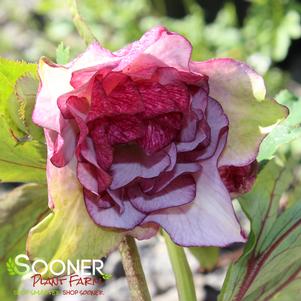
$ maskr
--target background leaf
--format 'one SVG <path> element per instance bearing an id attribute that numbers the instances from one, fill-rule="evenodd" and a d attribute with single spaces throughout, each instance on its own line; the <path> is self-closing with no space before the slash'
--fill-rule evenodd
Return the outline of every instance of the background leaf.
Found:
<path id="1" fill-rule="evenodd" d="M 17 188 L 10 192 L 1 196 L 0 199 L 0 280 L 0 300 L 11 301 L 16 299 L 12 291 L 17 289 L 20 281 L 20 277 L 10 275 L 6 267 L 6 263 L 10 262 L 10 268 L 13 273 L 13 258 L 17 255 L 26 253 L 26 240 L 28 232 L 32 226 L 33 226 L 46 214 L 48 210 L 47 203 L 47 192 L 46 187 L 35 184 L 27 184 Z"/>
<path id="2" fill-rule="evenodd" d="M 45 182 L 45 146 L 36 141 L 22 141 L 22 137 L 18 138 L 11 128 L 8 125 L 4 117 L 0 115 L 0 125 L 1 129 L 0 134 L 0 181 L 5 182 Z"/>
<path id="3" fill-rule="evenodd" d="M 194 256 L 199 262 L 201 267 L 205 270 L 208 271 L 212 270 L 217 264 L 219 257 L 219 248 L 217 247 L 191 247 L 187 248 Z"/>
<path id="4" fill-rule="evenodd" d="M 5 182 L 45 182 L 45 168 L 46 148 L 44 142 L 44 137 L 42 131 L 32 123 L 31 116 L 35 100 L 35 96 L 37 89 L 37 84 L 36 65 L 6 60 L 1 58 L 0 61 L 0 133 L 0 181 Z"/>
<path id="5" fill-rule="evenodd" d="M 259 154 L 257 158 L 258 161 L 267 160 L 272 159 L 274 155 L 279 147 L 292 141 L 301 136 L 301 129 L 300 125 L 301 119 L 301 98 L 297 97 L 288 91 L 287 90 L 283 90 L 276 96 L 276 100 L 280 103 L 288 107 L 289 111 L 289 116 L 283 121 L 278 124 L 264 140 L 261 144 Z"/>
<path id="6" fill-rule="evenodd" d="M 278 292 L 296 282 L 301 283 L 298 277 L 301 270 L 301 196 L 299 196 L 299 200 L 287 208 L 282 201 L 293 180 L 292 168 L 295 162 L 286 163 L 283 167 L 278 165 L 273 161 L 270 161 L 261 172 L 252 191 L 241 198 L 240 203 L 244 211 L 251 221 L 251 233 L 243 254 L 241 258 L 229 268 L 227 275 L 219 300 L 224 301 L 236 300 L 237 301 L 257 301 L 270 300 L 277 297 Z M 293 295 L 291 300 L 298 300 L 300 293 Z"/>

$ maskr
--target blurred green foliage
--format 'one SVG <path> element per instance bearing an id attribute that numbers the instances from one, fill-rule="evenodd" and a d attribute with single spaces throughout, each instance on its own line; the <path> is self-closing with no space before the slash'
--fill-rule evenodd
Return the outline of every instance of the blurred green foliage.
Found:
<path id="1" fill-rule="evenodd" d="M 194 45 L 193 59 L 202 60 L 214 57 L 231 57 L 248 62 L 260 73 L 265 76 L 270 94 L 274 95 L 287 84 L 288 76 L 275 65 L 286 58 L 292 40 L 301 37 L 300 15 L 301 5 L 297 0 L 280 0 L 220 1 L 220 10 L 211 5 L 217 1 L 176 0 L 172 2 L 168 0 L 79 0 L 78 4 L 82 15 L 104 47 L 115 50 L 140 37 L 144 31 L 155 25 L 160 24 L 167 26 L 170 30 L 179 32 L 187 37 Z M 36 61 L 42 55 L 54 58 L 57 45 L 62 41 L 71 49 L 71 56 L 75 56 L 79 51 L 83 51 L 85 45 L 76 32 L 72 20 L 67 1 L 55 0 L 18 0 L 14 1 L 6 0 L 1 0 L 0 21 L 1 26 L 0 37 L 1 41 L 0 50 L 1 55 L 12 59 L 20 58 L 30 61 Z M 212 22 L 205 19 L 208 11 L 216 15 Z M 173 11 L 178 10 L 183 18 L 172 18 Z M 238 2 L 246 7 L 246 12 L 238 8 Z"/>
<path id="2" fill-rule="evenodd" d="M 105 47 L 115 50 L 140 37 L 144 31 L 155 25 L 160 24 L 167 26 L 170 30 L 179 32 L 187 37 L 194 45 L 193 59 L 202 60 L 214 57 L 231 57 L 246 61 L 266 78 L 270 93 L 274 94 L 286 85 L 288 76 L 274 65 L 286 58 L 292 39 L 298 39 L 301 35 L 300 18 L 301 4 L 294 0 L 255 0 L 246 2 L 247 8 L 245 16 L 241 16 L 239 11 L 235 5 L 235 1 L 226 1 L 217 13 L 213 22 L 206 21 L 205 15 L 210 6 L 206 5 L 206 9 L 200 3 L 210 1 L 181 0 L 173 2 L 174 7 L 182 7 L 182 18 L 172 18 L 167 6 L 168 1 L 154 0 L 106 0 L 100 1 L 86 0 L 78 1 L 81 13 L 95 35 Z M 11 58 L 20 58 L 31 61 L 36 61 L 42 54 L 54 59 L 56 46 L 62 41 L 71 49 L 71 56 L 75 56 L 78 52 L 83 50 L 85 46 L 75 31 L 68 7 L 68 1 L 52 0 L 18 0 L 14 1 L 2 0 L 0 6 L 1 41 L 0 48 L 1 55 Z"/>

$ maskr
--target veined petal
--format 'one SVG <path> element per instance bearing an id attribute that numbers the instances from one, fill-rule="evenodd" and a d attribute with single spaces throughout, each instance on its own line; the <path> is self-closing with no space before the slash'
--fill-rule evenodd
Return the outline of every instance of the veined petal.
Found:
<path id="1" fill-rule="evenodd" d="M 54 144 L 53 153 L 52 157 L 50 159 L 52 163 L 53 164 L 58 167 L 62 167 L 68 164 L 73 156 L 74 154 L 75 149 L 76 145 L 76 137 L 77 135 L 75 125 L 68 121 L 62 121 L 64 124 L 63 128 L 60 132 L 62 133 L 58 134 Z"/>
<path id="2" fill-rule="evenodd" d="M 157 192 L 154 194 L 143 194 L 138 184 L 127 189 L 128 195 L 133 206 L 139 211 L 144 213 L 148 213 L 156 211 L 162 209 L 178 206 L 189 203 L 194 200 L 196 191 L 195 182 L 191 175 L 184 175 L 177 178 L 159 192 Z"/>
<path id="3" fill-rule="evenodd" d="M 185 71 L 189 70 L 189 62 L 191 55 L 192 47 L 189 41 L 179 34 L 167 31 L 164 27 L 155 27 L 143 35 L 141 39 L 114 53 L 115 54 L 124 58 L 116 69 L 117 70 L 123 70 L 127 73 L 134 73 L 144 69 L 149 69 L 153 67 L 173 67 L 178 70 Z"/>
<path id="4" fill-rule="evenodd" d="M 225 246 L 235 242 L 244 242 L 245 240 L 242 234 L 241 229 L 234 212 L 229 194 L 221 180 L 217 168 L 217 160 L 226 142 L 226 132 L 220 139 L 219 146 L 214 156 L 207 160 L 202 162 L 202 172 L 196 177 L 197 193 L 195 200 L 187 205 L 166 209 L 150 214 L 143 222 L 155 222 L 162 226 L 169 234 L 174 242 L 182 246 Z"/>
<path id="5" fill-rule="evenodd" d="M 87 210 L 90 216 L 95 223 L 100 226 L 113 228 L 130 230 L 135 228 L 135 226 L 139 225 L 146 215 L 134 208 L 131 202 L 123 200 L 122 194 L 122 190 L 118 190 L 116 191 L 110 191 L 110 196 L 115 199 L 119 199 L 118 203 L 123 202 L 123 207 L 121 212 L 120 207 L 116 205 L 109 208 L 102 208 L 102 206 L 99 206 L 98 203 L 88 197 L 85 197 L 85 201 Z M 101 202 L 101 198 L 99 201 Z"/>
<path id="6" fill-rule="evenodd" d="M 166 66 L 173 67 L 178 70 L 187 71 L 189 68 L 189 63 L 192 51 L 192 47 L 189 41 L 182 36 L 178 34 L 166 31 L 163 32 L 158 40 L 144 51 L 144 55 L 147 57 L 155 58 L 158 62 L 162 63 Z"/>
<path id="7" fill-rule="evenodd" d="M 173 147 L 169 147 L 161 151 L 156 153 L 151 156 L 147 156 L 141 149 L 134 145 L 129 145 L 127 146 L 119 146 L 115 152 L 114 161 L 111 168 L 113 181 L 110 187 L 113 190 L 120 188 L 128 184 L 135 179 L 139 177 L 144 178 L 152 178 L 157 176 L 163 171 L 167 169 L 172 162 L 168 153 L 173 151 Z"/>
<path id="8" fill-rule="evenodd" d="M 266 134 L 262 132 L 262 128 L 270 126 L 278 122 L 285 117 L 287 109 L 273 101 L 265 99 L 266 91 L 263 79 L 258 74 L 245 64 L 231 59 L 214 59 L 203 62 L 191 62 L 191 70 L 208 76 L 209 80 L 210 96 L 218 101 L 222 106 L 229 120 L 229 134 L 226 148 L 221 157 L 219 163 L 220 166 L 227 165 L 241 166 L 246 165 L 254 161 L 258 152 L 259 145 Z"/>
<path id="9" fill-rule="evenodd" d="M 172 181 L 181 175 L 186 174 L 190 174 L 198 172 L 202 169 L 199 163 L 195 162 L 195 163 L 177 163 L 172 171 L 165 172 L 161 175 L 155 179 L 149 179 L 155 181 L 151 190 L 150 193 L 155 193 L 160 191 L 167 187 Z"/>

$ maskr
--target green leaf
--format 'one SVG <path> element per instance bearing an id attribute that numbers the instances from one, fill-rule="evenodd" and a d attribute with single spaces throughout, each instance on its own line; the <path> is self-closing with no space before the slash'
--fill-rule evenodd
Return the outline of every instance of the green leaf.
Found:
<path id="1" fill-rule="evenodd" d="M 30 64 L 23 62 L 19 62 L 15 61 L 7 60 L 3 58 L 0 58 L 0 112 L 4 112 L 7 105 L 7 101 L 12 94 L 14 90 L 15 85 L 18 79 L 23 76 L 29 74 L 33 76 L 37 77 L 37 64 Z"/>
<path id="2" fill-rule="evenodd" d="M 35 125 L 32 120 L 32 115 L 36 99 L 36 95 L 38 88 L 39 83 L 37 79 L 29 75 L 21 77 L 16 81 L 14 92 L 10 98 L 8 104 L 8 109 L 10 116 L 13 121 L 21 131 L 27 134 L 31 139 L 39 141 L 44 141 L 44 136 L 43 129 Z"/>
<path id="3" fill-rule="evenodd" d="M 190 247 L 188 248 L 187 248 L 195 257 L 199 262 L 201 267 L 206 270 L 209 271 L 213 269 L 216 265 L 218 261 L 219 255 L 219 248 L 215 247 Z"/>
<path id="4" fill-rule="evenodd" d="M 16 275 L 21 274 L 15 269 L 15 265 L 13 258 L 17 255 L 26 253 L 26 240 L 29 229 L 48 211 L 47 204 L 47 192 L 46 187 L 35 184 L 28 184 L 19 187 L 8 193 L 1 196 L 0 201 L 0 276 L 1 280 L 0 285 L 0 300 L 11 301 L 16 299 L 12 291 L 17 289 L 21 278 Z"/>
<path id="5" fill-rule="evenodd" d="M 34 104 L 37 85 L 37 66 L 33 64 L 29 64 L 22 62 L 17 62 L 6 60 L 0 57 L 0 125 L 1 129 L 0 134 L 0 181 L 7 182 L 45 182 L 45 167 L 46 149 L 42 132 L 31 122 L 31 116 Z"/>
<path id="6" fill-rule="evenodd" d="M 54 205 L 53 212 L 49 215 L 30 231 L 27 243 L 28 256 L 32 260 L 39 258 L 44 260 L 50 264 L 51 261 L 59 259 L 65 262 L 69 259 L 76 265 L 76 260 L 85 259 L 96 259 L 105 256 L 116 247 L 117 247 L 123 237 L 122 233 L 97 226 L 88 214 L 83 197 L 82 187 L 78 181 L 73 169 L 68 165 L 62 168 L 57 168 L 53 166 L 48 168 L 48 186 L 49 194 Z M 61 266 L 56 267 L 55 263 L 53 268 L 61 271 Z M 51 274 L 46 274 L 45 277 L 51 277 Z"/>
<path id="7" fill-rule="evenodd" d="M 70 47 L 65 47 L 63 42 L 61 42 L 57 48 L 56 51 L 56 60 L 57 64 L 67 64 L 69 62 L 70 56 Z"/>
<path id="8" fill-rule="evenodd" d="M 292 141 L 301 136 L 301 129 L 300 125 L 301 117 L 301 98 L 298 98 L 287 90 L 282 90 L 276 97 L 277 101 L 282 104 L 287 106 L 289 110 L 289 116 L 283 121 L 278 124 L 264 140 L 261 144 L 259 154 L 257 158 L 258 161 L 267 160 L 271 159 L 274 155 L 279 147 Z"/>
<path id="9" fill-rule="evenodd" d="M 0 115 L 0 124 L 1 128 L 0 135 L 0 181 L 5 182 L 45 182 L 45 156 L 46 158 L 45 146 L 38 142 L 33 140 L 26 140 L 28 136 L 18 137 L 17 135 L 8 125 L 4 117 Z"/>
<path id="10" fill-rule="evenodd" d="M 240 201 L 241 206 L 251 221 L 251 233 L 243 254 L 240 259 L 229 268 L 225 282 L 221 293 L 219 297 L 219 301 L 247 301 L 282 300 L 277 299 L 280 291 L 298 282 L 299 286 L 301 285 L 300 279 L 298 277 L 301 271 L 301 202 L 295 202 L 292 206 L 283 208 L 280 204 L 280 199 L 290 186 L 293 180 L 292 169 L 294 162 L 285 163 L 285 166 L 278 166 L 274 161 L 270 161 L 259 175 L 252 191 L 244 196 Z M 298 300 L 300 292 L 292 296 L 291 300 Z"/>

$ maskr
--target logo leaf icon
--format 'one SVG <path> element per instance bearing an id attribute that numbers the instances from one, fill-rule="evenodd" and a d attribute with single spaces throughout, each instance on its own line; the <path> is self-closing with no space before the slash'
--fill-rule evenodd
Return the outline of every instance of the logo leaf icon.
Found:
<path id="1" fill-rule="evenodd" d="M 15 262 L 10 256 L 8 260 L 6 263 L 7 270 L 9 275 L 12 276 L 17 276 L 15 275 L 21 276 L 27 273 L 23 273 L 19 271 Z"/>
<path id="2" fill-rule="evenodd" d="M 12 276 L 18 275 L 18 270 L 16 269 L 16 265 L 12 258 L 10 256 L 8 260 L 6 263 L 7 270 L 9 275 Z"/>

